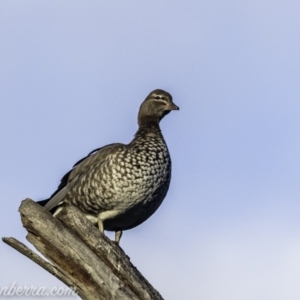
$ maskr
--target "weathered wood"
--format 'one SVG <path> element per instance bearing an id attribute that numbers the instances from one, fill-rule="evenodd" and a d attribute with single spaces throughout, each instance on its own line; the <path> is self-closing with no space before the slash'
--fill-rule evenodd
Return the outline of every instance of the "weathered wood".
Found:
<path id="1" fill-rule="evenodd" d="M 66 227 L 76 232 L 81 240 L 89 246 L 89 248 L 93 250 L 99 258 L 104 261 L 117 276 L 141 299 L 163 299 L 160 295 L 131 263 L 128 256 L 124 252 L 115 242 L 113 242 L 101 233 L 87 218 L 83 217 L 79 210 L 73 206 L 69 206 L 60 213 L 58 217 Z"/>
<path id="2" fill-rule="evenodd" d="M 76 292 L 80 297 L 82 291 L 75 287 L 73 287 L 73 283 L 71 279 L 64 274 L 63 273 L 60 269 L 59 267 L 53 265 L 45 260 L 30 249 L 25 245 L 16 239 L 12 237 L 6 238 L 8 237 L 3 237 L 2 239 L 4 243 L 8 244 L 16 250 L 24 255 L 36 263 L 41 267 L 43 268 L 51 274 L 59 279 L 68 286 L 76 290 Z"/>
<path id="3" fill-rule="evenodd" d="M 148 299 L 159 300 L 163 299 L 160 295 L 131 263 L 129 259 L 121 248 L 105 236 L 87 220 L 83 214 L 74 207 L 70 206 L 65 208 L 58 217 L 60 219 L 55 218 L 36 203 L 30 199 L 26 199 L 22 203 L 19 209 L 23 225 L 28 231 L 27 239 L 48 259 L 52 262 L 53 266 L 36 255 L 30 255 L 26 246 L 21 243 L 15 247 L 12 245 L 18 243 L 9 243 L 7 237 L 3 240 L 37 263 L 52 274 L 77 291 L 80 298 L 89 300 L 96 299 Z"/>

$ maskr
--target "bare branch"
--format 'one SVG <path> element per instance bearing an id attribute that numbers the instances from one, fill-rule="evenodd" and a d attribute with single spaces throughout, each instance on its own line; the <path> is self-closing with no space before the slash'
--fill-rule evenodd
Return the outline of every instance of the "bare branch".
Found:
<path id="1" fill-rule="evenodd" d="M 58 218 L 60 219 L 55 218 L 47 211 L 30 199 L 26 199 L 22 203 L 19 209 L 23 225 L 28 230 L 27 240 L 35 246 L 37 250 L 45 256 L 52 264 L 46 261 L 32 251 L 25 245 L 13 238 L 3 238 L 3 241 L 11 246 L 35 262 L 69 286 L 76 290 L 81 298 L 90 300 L 95 299 L 122 299 L 127 300 L 142 299 L 161 300 L 163 299 L 160 295 L 131 263 L 129 259 L 121 248 L 105 236 L 96 228 L 86 218 L 79 210 L 72 206 L 64 208 Z"/>
<path id="2" fill-rule="evenodd" d="M 59 279 L 68 286 L 70 287 L 78 293 L 79 293 L 78 289 L 75 288 L 77 287 L 72 286 L 73 282 L 67 277 L 63 274 L 59 268 L 46 261 L 30 249 L 25 245 L 16 239 L 12 237 L 3 237 L 2 239 L 4 243 L 5 243 L 24 255 L 47 271 L 54 276 Z"/>

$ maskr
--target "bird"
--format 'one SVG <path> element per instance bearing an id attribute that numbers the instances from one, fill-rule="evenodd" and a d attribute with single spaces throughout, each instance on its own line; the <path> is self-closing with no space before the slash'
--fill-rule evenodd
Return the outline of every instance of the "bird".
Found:
<path id="1" fill-rule="evenodd" d="M 72 205 L 76 207 L 104 234 L 104 230 L 115 232 L 115 242 L 119 244 L 123 231 L 131 229 L 146 221 L 159 207 L 167 194 L 171 178 L 171 159 L 168 148 L 159 125 L 161 120 L 173 110 L 179 110 L 178 106 L 174 104 L 171 94 L 161 89 L 156 89 L 149 94 L 140 106 L 138 114 L 138 129 L 131 142 L 127 144 L 117 143 L 110 144 L 92 151 L 85 157 L 77 162 L 70 171 L 63 176 L 57 189 L 49 199 L 42 200 L 37 202 L 56 217 L 65 205 Z"/>

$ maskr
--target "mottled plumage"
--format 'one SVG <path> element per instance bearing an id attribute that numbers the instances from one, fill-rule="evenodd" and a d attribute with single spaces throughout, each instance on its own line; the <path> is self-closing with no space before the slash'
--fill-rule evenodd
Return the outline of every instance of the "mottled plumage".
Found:
<path id="1" fill-rule="evenodd" d="M 173 103 L 170 94 L 162 90 L 152 91 L 141 105 L 138 117 L 139 128 L 133 140 L 128 145 L 117 143 L 108 145 L 93 151 L 86 157 L 76 163 L 72 170 L 63 177 L 57 191 L 49 199 L 38 202 L 57 215 L 64 204 L 71 204 L 80 209 L 94 224 L 98 224 L 99 230 L 116 231 L 116 242 L 119 242 L 123 231 L 137 226 L 149 218 L 161 204 L 167 193 L 171 177 L 171 160 L 167 146 L 159 127 L 160 120 L 172 110 L 180 109 Z"/>

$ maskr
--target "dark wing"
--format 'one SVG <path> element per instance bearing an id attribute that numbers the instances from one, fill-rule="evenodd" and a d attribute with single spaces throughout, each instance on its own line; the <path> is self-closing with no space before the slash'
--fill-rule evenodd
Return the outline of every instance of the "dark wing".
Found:
<path id="1" fill-rule="evenodd" d="M 78 161 L 69 172 L 64 175 L 57 190 L 52 194 L 49 200 L 45 200 L 39 201 L 39 204 L 45 207 L 49 211 L 61 203 L 70 190 L 76 183 L 81 176 L 83 174 L 89 170 L 95 163 L 100 164 L 104 162 L 107 157 L 123 148 L 126 145 L 119 143 L 113 143 L 115 144 L 110 144 L 101 148 L 96 149 L 91 152 L 84 158 Z"/>

